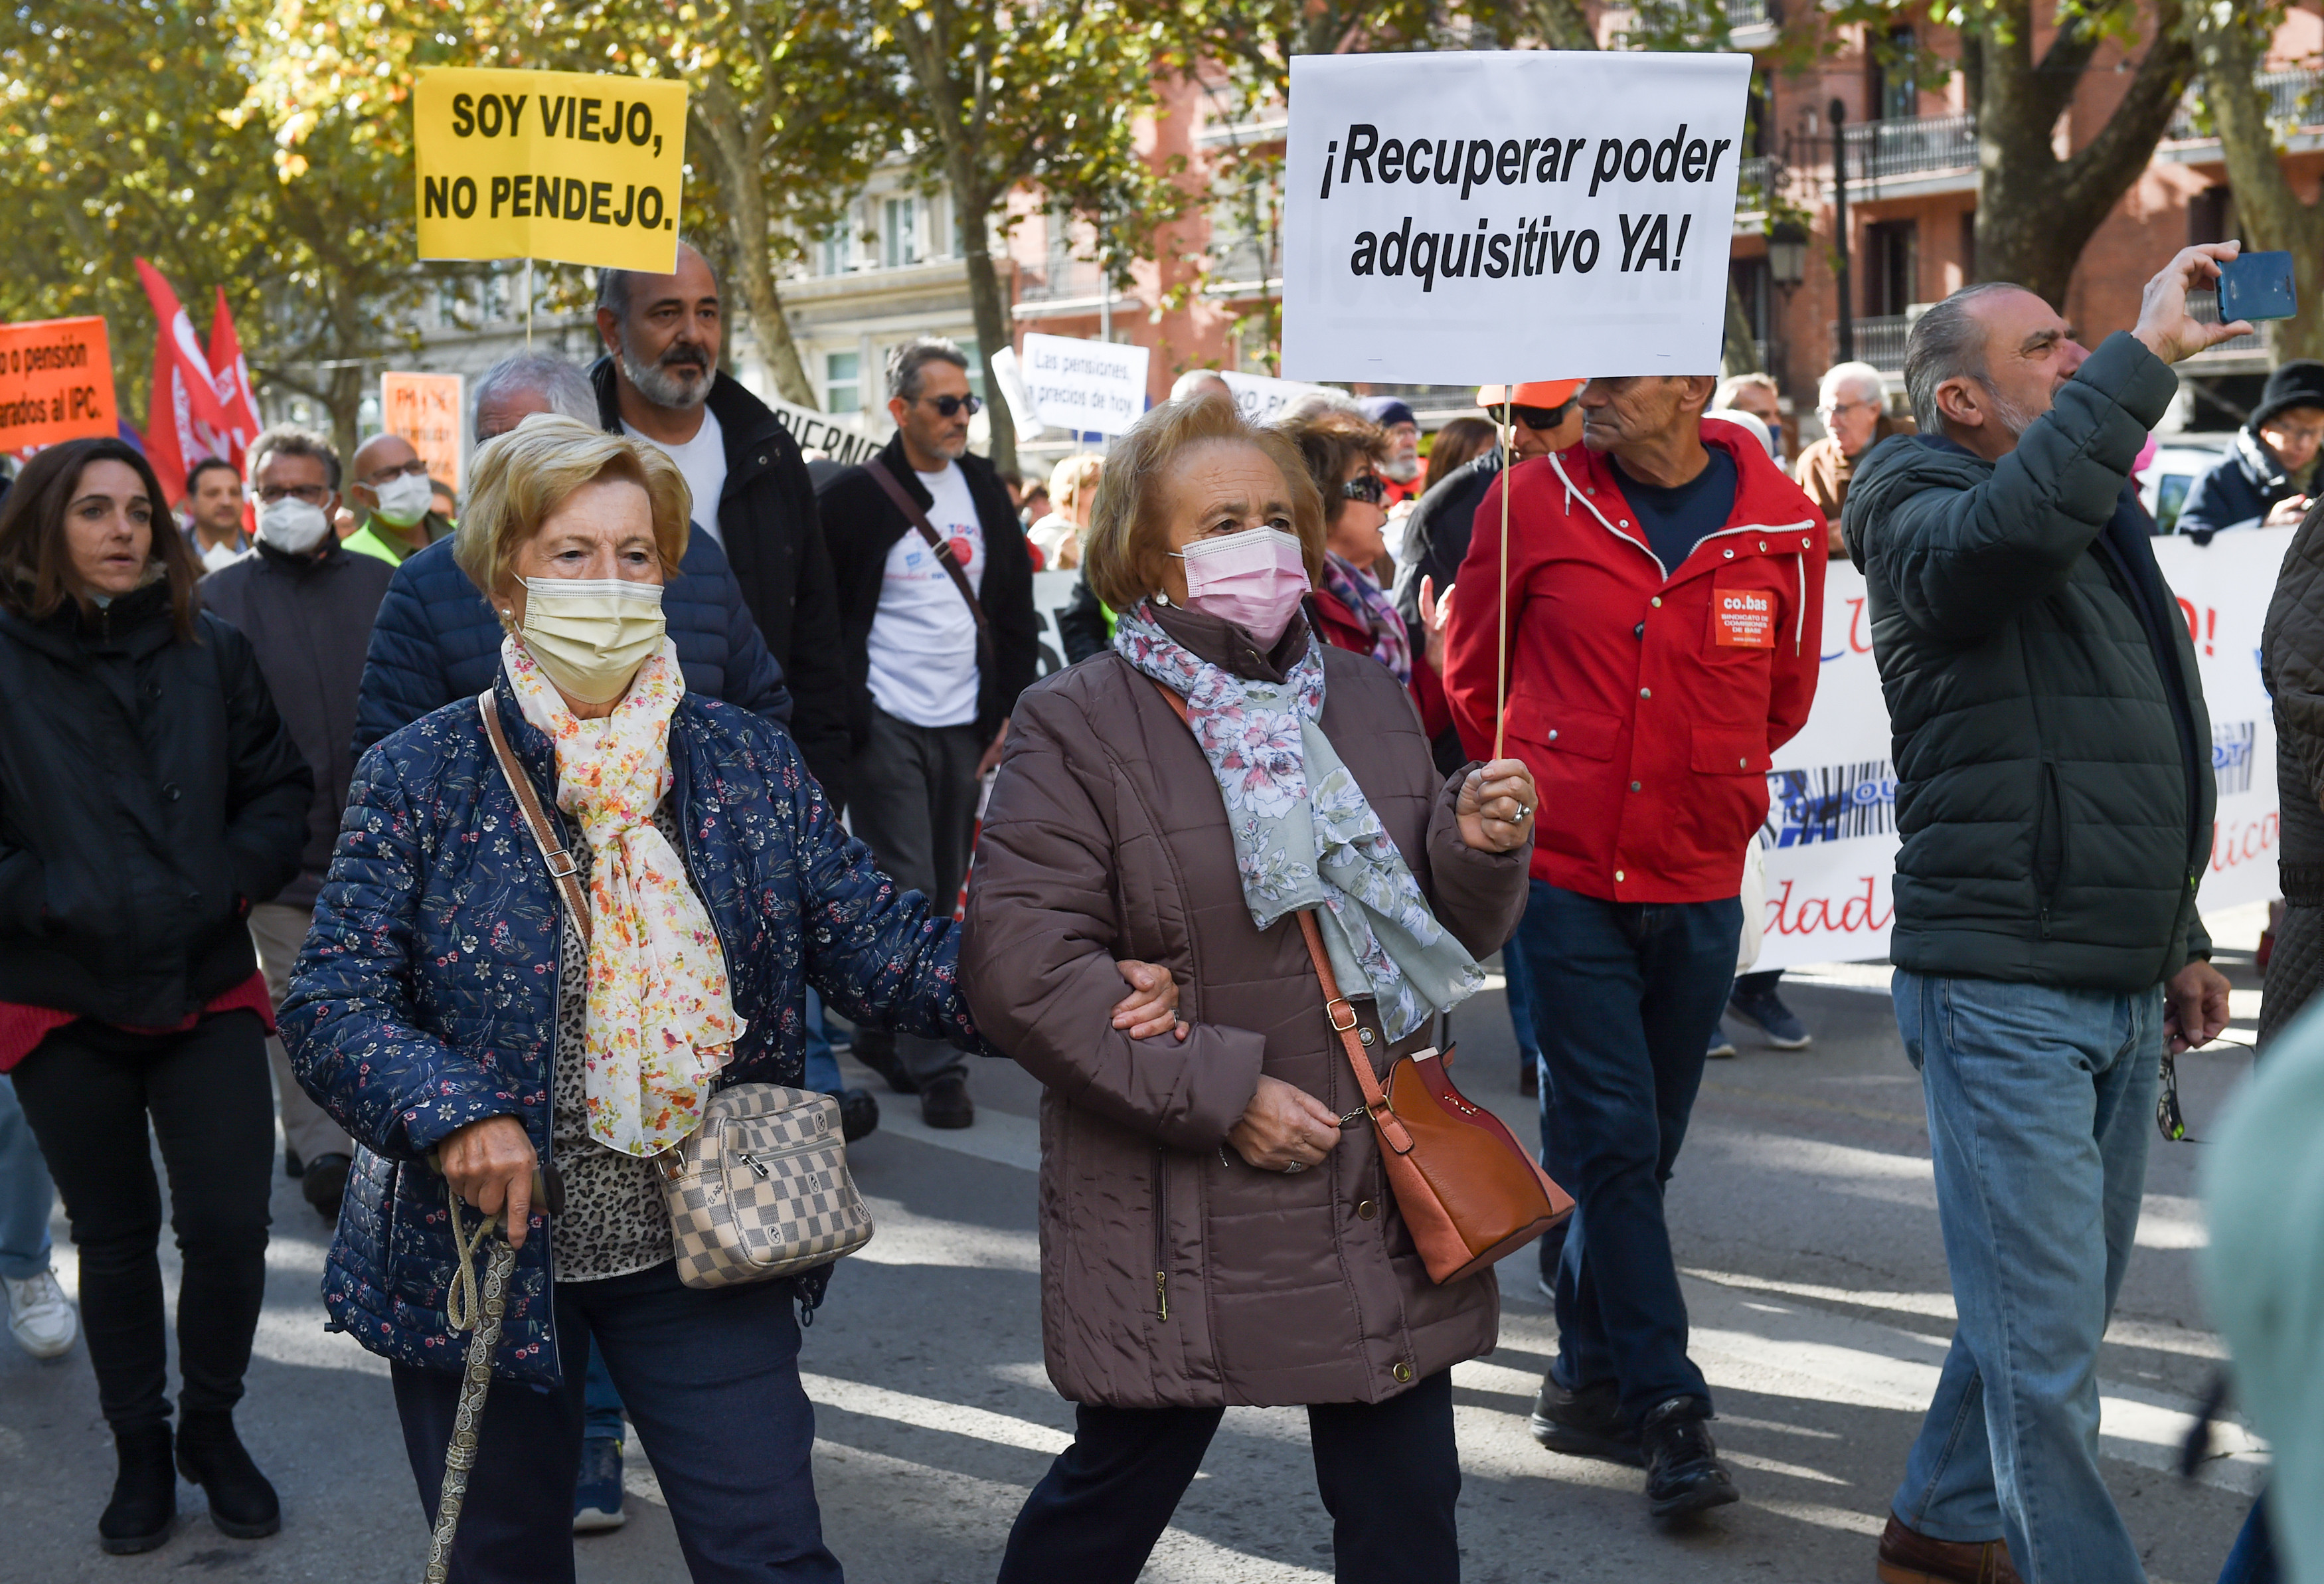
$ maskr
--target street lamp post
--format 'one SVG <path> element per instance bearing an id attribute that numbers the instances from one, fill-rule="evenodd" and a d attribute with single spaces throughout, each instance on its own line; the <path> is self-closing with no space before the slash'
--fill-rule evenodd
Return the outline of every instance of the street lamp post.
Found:
<path id="1" fill-rule="evenodd" d="M 1847 193 L 1848 181 L 1844 102 L 1835 96 L 1829 104 L 1833 142 L 1837 307 L 1835 362 L 1851 362 L 1855 357 L 1852 320 L 1851 267 Z"/>
<path id="2" fill-rule="evenodd" d="M 1787 324 L 1792 295 L 1803 282 L 1811 237 L 1805 227 L 1788 218 L 1776 221 L 1769 229 L 1766 255 L 1768 281 L 1781 295 L 1784 306 L 1784 321 Z M 1788 335 L 1779 338 L 1771 336 L 1770 361 L 1775 364 L 1779 382 L 1788 371 Z"/>

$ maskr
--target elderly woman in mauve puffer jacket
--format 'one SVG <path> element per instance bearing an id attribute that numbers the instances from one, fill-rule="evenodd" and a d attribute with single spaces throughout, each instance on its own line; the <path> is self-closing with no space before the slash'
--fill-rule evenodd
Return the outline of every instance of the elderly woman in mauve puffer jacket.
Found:
<path id="1" fill-rule="evenodd" d="M 888 878 L 844 832 L 787 733 L 756 714 L 689 692 L 662 622 L 661 588 L 686 553 L 689 494 L 679 470 L 657 447 L 544 414 L 481 448 L 456 553 L 508 628 L 489 693 L 448 704 L 387 737 L 363 758 L 281 1023 L 299 1079 L 361 1145 L 323 1283 L 333 1320 L 389 1362 L 405 1447 L 432 1523 L 456 1410 L 464 1343 L 446 1311 L 459 1260 L 449 1194 L 505 1220 L 519 1251 L 450 1571 L 466 1584 L 570 1579 L 586 1338 L 604 1362 L 653 1464 L 693 1579 L 838 1581 L 811 1486 L 812 1414 L 798 1373 L 798 1320 L 819 1301 L 829 1271 L 709 1290 L 681 1283 L 657 1161 L 701 1126 L 712 1092 L 737 1080 L 801 1084 L 806 986 L 849 1016 L 979 1046 L 955 978 L 955 926 Z M 487 735 L 489 709 L 583 883 L 586 918 L 567 912 Z M 1173 1027 L 1163 972 L 1123 965 L 1151 986 L 1098 1014 L 1128 1029 Z M 555 1158 L 566 1191 L 551 1236 L 530 1197 L 537 1164 Z"/>
<path id="2" fill-rule="evenodd" d="M 1227 403 L 1193 400 L 1152 410 L 1109 454 L 1084 555 L 1091 588 L 1120 616 L 1113 649 L 1052 676 L 1022 695 L 982 829 L 963 942 L 963 983 L 984 1035 L 1043 1081 L 1041 1218 L 1045 1349 L 1052 1382 L 1078 1405 L 1076 1440 L 1028 1497 L 1000 1571 L 1004 1583 L 1129 1584 L 1139 1572 L 1230 1404 L 1305 1405 L 1342 1581 L 1448 1584 L 1459 1575 L 1451 1366 L 1490 1350 L 1499 1316 L 1492 1273 L 1434 1285 L 1397 1209 L 1294 912 L 1313 907 L 1378 1070 L 1431 1042 L 1433 1018 L 1481 985 L 1475 959 L 1501 946 L 1523 912 L 1535 791 L 1524 764 L 1506 760 L 1440 777 L 1407 691 L 1377 661 L 1322 644 L 1298 611 L 1324 550 L 1323 504 L 1294 445 L 1248 426 Z M 1157 1038 L 1102 1032 L 1116 953 L 1167 967 L 1179 981 L 1190 1024 Z"/>

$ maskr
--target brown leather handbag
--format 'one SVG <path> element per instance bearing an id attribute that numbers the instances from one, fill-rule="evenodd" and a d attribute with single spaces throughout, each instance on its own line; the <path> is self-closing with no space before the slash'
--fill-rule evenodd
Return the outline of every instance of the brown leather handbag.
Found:
<path id="1" fill-rule="evenodd" d="M 1462 1097 L 1446 1070 L 1446 1061 L 1434 1047 L 1396 1060 L 1384 1082 L 1375 1074 L 1355 1009 L 1339 987 L 1313 910 L 1296 915 L 1331 1023 L 1349 1061 L 1377 1132 L 1391 1192 L 1432 1280 L 1441 1285 L 1475 1274 L 1561 1224 L 1573 1212 L 1573 1201 L 1540 1167 L 1496 1115 Z M 1157 681 L 1157 690 L 1184 721 L 1187 710 L 1181 696 Z"/>
<path id="2" fill-rule="evenodd" d="M 1397 1059 L 1384 1083 L 1375 1075 L 1352 1005 L 1339 991 L 1314 913 L 1303 910 L 1298 922 L 1333 1023 L 1374 1122 L 1391 1191 L 1432 1280 L 1441 1285 L 1470 1276 L 1523 1247 L 1572 1216 L 1574 1202 L 1539 1166 L 1496 1115 L 1462 1097 L 1449 1075 L 1445 1059 L 1433 1047 Z"/>

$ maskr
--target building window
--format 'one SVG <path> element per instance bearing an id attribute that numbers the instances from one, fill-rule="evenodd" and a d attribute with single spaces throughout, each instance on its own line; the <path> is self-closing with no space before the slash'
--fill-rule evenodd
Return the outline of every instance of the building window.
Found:
<path id="1" fill-rule="evenodd" d="M 1917 223 L 1911 220 L 1877 222 L 1865 227 L 1867 288 L 1865 311 L 1869 318 L 1904 316 L 1908 306 L 1917 299 Z"/>
<path id="2" fill-rule="evenodd" d="M 861 409 L 860 354 L 855 352 L 827 353 L 825 357 L 825 412 L 835 414 L 853 412 Z"/>
<path id="3" fill-rule="evenodd" d="M 853 267 L 853 240 L 847 221 L 842 220 L 834 224 L 823 236 L 819 244 L 819 273 L 827 277 L 847 273 Z"/>
<path id="4" fill-rule="evenodd" d="M 971 337 L 955 338 L 955 342 L 968 360 L 967 377 L 973 393 L 982 401 L 985 396 L 985 370 L 978 339 Z"/>
<path id="5" fill-rule="evenodd" d="M 2233 190 L 2227 185 L 2212 186 L 2195 195 L 2187 205 L 2189 245 L 2218 243 L 2240 238 L 2240 227 Z"/>
<path id="6" fill-rule="evenodd" d="M 1869 98 L 1874 116 L 1892 120 L 1910 119 L 1918 114 L 1916 42 L 1914 31 L 1909 25 L 1891 28 L 1884 47 L 1875 52 L 1869 63 Z"/>
<path id="7" fill-rule="evenodd" d="M 891 269 L 915 264 L 920 258 L 917 232 L 918 201 L 908 198 L 883 199 L 881 234 L 883 266 Z"/>

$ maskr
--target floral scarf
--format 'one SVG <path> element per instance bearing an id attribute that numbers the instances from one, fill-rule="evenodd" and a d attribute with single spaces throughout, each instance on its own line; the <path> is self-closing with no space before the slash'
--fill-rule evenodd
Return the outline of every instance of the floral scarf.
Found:
<path id="1" fill-rule="evenodd" d="M 1369 653 L 1407 687 L 1412 681 L 1413 664 L 1408 629 L 1391 599 L 1365 571 L 1334 552 L 1325 552 L 1323 577 L 1323 587 L 1370 628 L 1372 641 Z"/>
<path id="2" fill-rule="evenodd" d="M 686 687 L 671 642 L 647 660 L 608 719 L 586 722 L 575 718 L 519 639 L 512 635 L 502 646 L 505 670 L 525 717 L 553 739 L 558 775 L 557 805 L 577 821 L 592 849 L 585 1051 L 586 1125 L 594 1140 L 625 1155 L 650 1156 L 677 1144 L 700 1126 L 713 1082 L 745 1027 L 734 1014 L 722 945 L 678 853 L 652 823 L 654 811 L 674 784 L 668 747 L 669 721 Z"/>
<path id="3" fill-rule="evenodd" d="M 1165 633 L 1143 602 L 1117 619 L 1114 645 L 1138 670 L 1185 698 L 1190 727 L 1222 792 L 1247 905 L 1260 930 L 1301 909 L 1315 909 L 1336 976 L 1349 994 L 1373 994 L 1388 1038 L 1398 1040 L 1483 987 L 1483 974 L 1469 953 L 1439 923 L 1398 850 L 1319 724 L 1324 699 L 1324 675 L 1318 643 L 1314 638 L 1282 685 L 1250 680 L 1201 660 Z"/>

